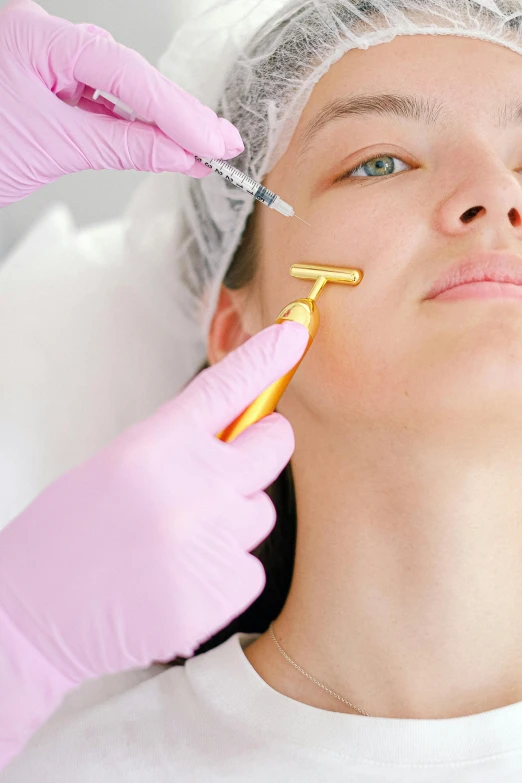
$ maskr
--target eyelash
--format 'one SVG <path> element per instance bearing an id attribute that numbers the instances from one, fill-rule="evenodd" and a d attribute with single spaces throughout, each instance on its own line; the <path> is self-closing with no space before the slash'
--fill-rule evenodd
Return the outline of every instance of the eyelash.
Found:
<path id="1" fill-rule="evenodd" d="M 350 170 L 342 174 L 335 182 L 339 182 L 351 178 L 351 175 L 360 170 L 368 163 L 380 157 L 389 157 L 396 160 L 399 160 L 408 165 L 405 161 L 397 156 L 391 154 L 387 151 L 385 151 L 372 155 L 370 158 L 365 160 Z M 391 174 L 380 177 L 360 177 L 360 179 L 383 179 L 390 178 L 394 174 Z"/>

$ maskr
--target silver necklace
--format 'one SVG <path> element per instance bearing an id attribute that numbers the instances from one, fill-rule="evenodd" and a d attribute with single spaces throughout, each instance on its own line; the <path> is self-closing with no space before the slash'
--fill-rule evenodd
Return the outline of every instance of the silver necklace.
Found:
<path id="1" fill-rule="evenodd" d="M 283 656 L 297 669 L 304 675 L 324 690 L 348 706 L 362 715 L 370 717 L 366 712 L 354 705 L 352 703 L 330 689 L 305 671 L 294 661 L 290 657 L 282 648 L 275 636 L 273 628 L 273 623 L 271 623 L 269 629 L 272 637 L 276 645 Z"/>

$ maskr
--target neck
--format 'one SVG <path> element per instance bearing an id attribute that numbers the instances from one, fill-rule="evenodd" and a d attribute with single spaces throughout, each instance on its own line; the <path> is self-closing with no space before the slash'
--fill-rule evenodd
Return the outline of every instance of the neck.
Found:
<path id="1" fill-rule="evenodd" d="M 314 453 L 314 430 L 298 432 L 293 462 L 298 512 L 298 534 L 294 574 L 289 597 L 273 628 L 283 649 L 309 674 L 372 716 L 404 718 L 452 718 L 486 711 L 522 700 L 522 484 L 521 480 L 522 454 L 509 444 L 502 438 L 496 450 L 492 438 L 484 439 L 484 448 L 470 448 L 470 443 L 443 443 L 440 432 L 431 447 L 424 437 L 395 433 L 388 450 L 351 431 L 318 463 L 307 456 Z M 271 663 L 262 674 L 278 690 L 323 709 L 352 711 L 308 680 L 281 656 L 268 633 L 259 640 Z"/>

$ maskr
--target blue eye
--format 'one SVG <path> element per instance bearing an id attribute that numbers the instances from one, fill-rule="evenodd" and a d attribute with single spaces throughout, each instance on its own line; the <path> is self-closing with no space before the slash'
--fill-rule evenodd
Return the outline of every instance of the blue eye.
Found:
<path id="1" fill-rule="evenodd" d="M 394 161 L 398 161 L 406 166 L 409 166 L 402 159 L 388 155 L 382 154 L 371 158 L 341 175 L 336 181 L 341 181 L 350 178 L 356 177 L 369 178 L 385 177 L 398 172 Z"/>

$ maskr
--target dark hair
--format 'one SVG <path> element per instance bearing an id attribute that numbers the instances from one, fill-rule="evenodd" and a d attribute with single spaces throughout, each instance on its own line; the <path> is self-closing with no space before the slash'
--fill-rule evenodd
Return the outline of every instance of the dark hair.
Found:
<path id="1" fill-rule="evenodd" d="M 269 536 L 251 552 L 263 564 L 266 575 L 266 583 L 263 591 L 251 605 L 228 625 L 205 642 L 195 651 L 194 657 L 221 644 L 237 632 L 252 633 L 263 633 L 280 613 L 288 595 L 293 573 L 295 553 L 297 519 L 294 486 L 291 465 L 288 464 L 277 479 L 266 491 L 274 504 L 277 514 L 276 524 Z M 254 280 L 258 255 L 257 251 L 256 224 L 257 204 L 247 221 L 241 243 L 236 252 L 224 280 L 225 287 L 236 291 Z M 182 665 L 186 659 L 178 656 L 170 665 Z M 198 372 L 209 366 L 206 361 Z"/>

